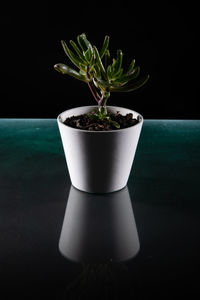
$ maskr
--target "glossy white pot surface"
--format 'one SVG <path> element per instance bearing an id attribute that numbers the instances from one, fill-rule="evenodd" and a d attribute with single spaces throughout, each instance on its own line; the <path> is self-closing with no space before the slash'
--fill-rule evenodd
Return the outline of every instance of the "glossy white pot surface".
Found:
<path id="1" fill-rule="evenodd" d="M 114 113 L 118 111 L 123 115 L 130 113 L 132 113 L 134 118 L 140 117 L 140 122 L 137 124 L 128 128 L 109 131 L 92 131 L 77 129 L 68 126 L 62 123 L 67 117 L 76 116 L 89 112 L 97 106 L 84 106 L 67 110 L 63 112 L 58 116 L 57 121 L 61 137 L 72 185 L 78 189 L 86 192 L 95 193 L 104 193 L 113 192 L 121 189 L 126 186 L 129 177 L 137 146 L 143 122 L 143 117 L 138 113 L 132 110 L 120 107 L 111 106 L 107 106 L 107 110 Z"/>

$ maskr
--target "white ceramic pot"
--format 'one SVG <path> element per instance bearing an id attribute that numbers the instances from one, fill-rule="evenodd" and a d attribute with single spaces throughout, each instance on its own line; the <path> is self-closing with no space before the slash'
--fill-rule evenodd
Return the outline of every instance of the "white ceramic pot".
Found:
<path id="1" fill-rule="evenodd" d="M 77 129 L 68 126 L 62 123 L 67 117 L 76 116 L 89 112 L 97 106 L 84 106 L 65 111 L 60 114 L 57 119 L 68 168 L 72 184 L 76 188 L 83 191 L 93 193 L 106 193 L 119 190 L 126 186 L 130 173 L 136 150 L 143 122 L 143 117 L 135 111 L 121 107 L 107 106 L 108 111 L 114 113 L 118 111 L 123 115 L 131 112 L 135 118 L 140 117 L 140 123 L 128 128 L 109 131 L 92 131 Z"/>

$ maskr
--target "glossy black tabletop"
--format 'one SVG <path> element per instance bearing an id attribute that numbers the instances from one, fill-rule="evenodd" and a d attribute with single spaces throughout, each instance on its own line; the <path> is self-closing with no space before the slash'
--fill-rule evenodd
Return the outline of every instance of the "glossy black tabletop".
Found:
<path id="1" fill-rule="evenodd" d="M 200 293 L 200 144 L 200 121 L 190 120 L 145 120 L 143 126 L 135 158 L 127 187 L 118 192 L 103 195 L 84 193 L 72 187 L 69 176 L 56 120 L 50 119 L 0 119 L 0 295 L 1 299 L 81 299 L 151 299 L 182 299 L 184 295 L 189 299 L 199 299 Z"/>

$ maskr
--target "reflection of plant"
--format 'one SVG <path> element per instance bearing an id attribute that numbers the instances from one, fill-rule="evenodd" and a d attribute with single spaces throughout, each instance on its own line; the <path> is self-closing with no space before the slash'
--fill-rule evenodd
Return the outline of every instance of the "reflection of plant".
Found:
<path id="1" fill-rule="evenodd" d="M 105 36 L 102 48 L 99 52 L 96 46 L 92 46 L 84 33 L 77 37 L 78 46 L 74 41 L 70 40 L 70 43 L 74 51 L 71 50 L 63 40 L 61 41 L 63 49 L 70 60 L 79 70 L 79 72 L 64 64 L 59 63 L 54 66 L 55 69 L 63 74 L 67 74 L 77 79 L 87 83 L 94 97 L 98 104 L 98 110 L 95 114 L 100 117 L 107 115 L 106 104 L 111 92 L 129 92 L 137 89 L 142 86 L 147 82 L 149 75 L 143 77 L 139 79 L 138 78 L 140 71 L 140 67 L 135 65 L 135 60 L 133 60 L 127 70 L 124 72 L 122 65 L 123 54 L 121 50 L 117 50 L 117 57 L 111 61 L 110 57 L 110 53 L 108 49 L 109 41 L 109 37 Z M 110 119 L 108 115 L 106 119 Z M 104 64 L 102 60 L 104 57 Z"/>
<path id="2" fill-rule="evenodd" d="M 129 292 L 128 290 L 132 284 L 132 282 L 129 286 L 129 273 L 127 268 L 124 264 L 120 263 L 116 264 L 108 263 L 83 264 L 83 268 L 81 273 L 72 281 L 68 284 L 63 292 L 63 299 L 103 299 L 119 299 L 120 293 L 123 292 L 123 294 Z"/>

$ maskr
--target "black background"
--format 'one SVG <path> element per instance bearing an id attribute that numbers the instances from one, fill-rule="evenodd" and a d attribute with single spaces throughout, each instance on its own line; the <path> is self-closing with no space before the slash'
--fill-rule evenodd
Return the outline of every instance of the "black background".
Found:
<path id="1" fill-rule="evenodd" d="M 91 42 L 100 48 L 106 34 L 110 35 L 110 49 L 113 56 L 120 47 L 124 53 L 124 66 L 128 66 L 132 58 L 136 58 L 136 63 L 140 66 L 143 74 L 150 74 L 150 79 L 144 87 L 132 93 L 112 94 L 107 104 L 131 108 L 139 112 L 146 118 L 161 118 L 198 119 L 200 115 L 198 110 L 197 93 L 199 76 L 198 69 L 197 45 L 198 41 L 198 9 L 192 2 L 162 1 L 158 2 L 148 1 L 124 1 L 120 2 L 110 1 L 100 2 L 68 1 L 64 4 L 58 1 L 49 2 L 44 1 L 40 4 L 26 3 L 14 5 L 10 3 L 0 11 L 1 43 L 1 81 L 0 94 L 1 104 L 0 117 L 30 117 L 41 118 L 55 117 L 61 112 L 69 108 L 84 105 L 92 105 L 96 104 L 86 84 L 58 73 L 52 68 L 55 63 L 62 62 L 71 65 L 63 51 L 60 42 L 61 38 L 67 41 L 71 39 L 75 40 L 78 34 L 85 32 Z"/>

